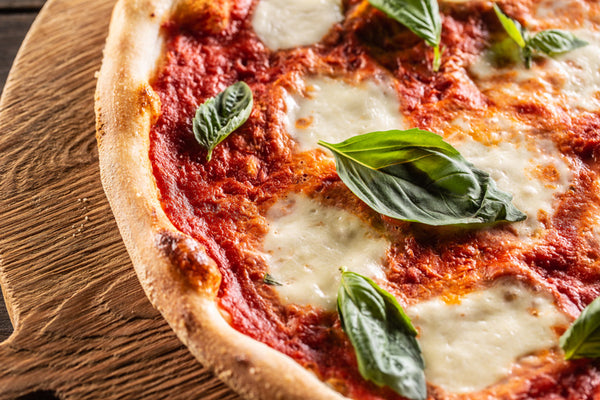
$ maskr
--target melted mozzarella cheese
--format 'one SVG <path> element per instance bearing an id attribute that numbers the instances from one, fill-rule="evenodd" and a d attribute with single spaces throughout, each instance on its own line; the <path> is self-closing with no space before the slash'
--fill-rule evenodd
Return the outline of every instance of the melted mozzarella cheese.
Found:
<path id="1" fill-rule="evenodd" d="M 285 121 L 287 130 L 299 145 L 301 151 L 305 151 L 318 147 L 317 142 L 321 140 L 332 143 L 337 143 L 356 135 L 376 131 L 380 131 L 392 129 L 406 129 L 403 117 L 398 110 L 400 106 L 397 96 L 392 89 L 380 83 L 376 83 L 370 80 L 355 84 L 350 84 L 338 79 L 323 77 L 316 77 L 306 80 L 307 97 L 297 94 L 287 94 L 285 98 L 287 109 Z"/>
<path id="2" fill-rule="evenodd" d="M 594 9 L 596 4 L 593 5 L 585 0 L 543 0 L 533 4 L 534 10 L 534 17 L 527 21 L 531 28 L 535 31 L 557 27 L 565 28 L 567 24 L 579 25 L 579 24 L 591 26 L 590 22 L 598 22 L 597 12 Z"/>
<path id="3" fill-rule="evenodd" d="M 343 19 L 340 0 L 261 0 L 257 6 L 253 16 L 252 24 L 257 35 L 270 49 L 276 50 L 308 45 L 318 42 L 326 35 L 333 25 Z"/>
<path id="4" fill-rule="evenodd" d="M 547 349 L 557 347 L 558 336 L 553 328 L 567 324 L 567 318 L 555 306 L 551 297 L 515 282 L 502 282 L 486 290 L 478 291 L 465 295 L 458 304 L 448 304 L 438 298 L 415 305 L 407 309 L 407 313 L 419 331 L 419 341 L 421 345 L 426 367 L 425 372 L 428 381 L 449 391 L 463 393 L 484 389 L 508 376 L 512 367 L 522 357 Z"/>
<path id="5" fill-rule="evenodd" d="M 564 81 L 560 88 L 562 93 L 567 99 L 569 105 L 590 111 L 595 111 L 600 110 L 600 34 L 583 30 L 574 32 L 576 36 L 588 42 L 587 46 L 572 51 L 550 60 L 547 69 L 549 75 L 555 77 L 560 76 Z"/>
<path id="6" fill-rule="evenodd" d="M 549 106 L 561 106 L 590 111 L 600 111 L 600 33 L 584 30 L 572 31 L 579 38 L 588 42 L 587 46 L 551 58 L 547 58 L 542 62 L 536 63 L 528 70 L 522 61 L 509 67 L 501 68 L 495 67 L 488 54 L 482 55 L 476 63 L 469 68 L 477 85 L 488 95 L 501 105 L 525 98 L 533 102 Z"/>
<path id="7" fill-rule="evenodd" d="M 487 146 L 470 138 L 453 143 L 465 158 L 479 168 L 489 173 L 497 184 L 499 188 L 513 195 L 513 204 L 527 215 L 527 220 L 519 223 L 513 224 L 521 236 L 532 236 L 543 227 L 538 219 L 540 211 L 549 215 L 553 215 L 556 195 L 566 191 L 572 178 L 572 173 L 569 166 L 553 143 L 547 140 L 539 140 L 529 145 L 520 141 L 492 143 Z"/>
<path id="8" fill-rule="evenodd" d="M 324 206 L 316 201 L 300 195 L 292 195 L 276 204 L 268 211 L 269 231 L 264 240 L 264 249 L 269 267 L 269 274 L 283 286 L 274 286 L 284 301 L 304 305 L 312 305 L 331 310 L 335 309 L 336 300 L 341 274 L 338 268 L 345 266 L 350 270 L 375 279 L 384 279 L 382 265 L 389 243 L 378 235 L 356 216 L 337 208 Z"/>

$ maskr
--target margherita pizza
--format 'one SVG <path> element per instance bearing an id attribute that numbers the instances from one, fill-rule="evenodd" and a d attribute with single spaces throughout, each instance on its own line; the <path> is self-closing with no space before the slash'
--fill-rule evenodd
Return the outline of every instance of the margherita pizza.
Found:
<path id="1" fill-rule="evenodd" d="M 496 4 L 484 1 L 383 0 L 119 0 L 114 11 L 96 94 L 97 135 L 103 184 L 140 281 L 151 300 L 192 353 L 243 396 L 254 399 L 600 399 L 600 370 L 594 358 L 600 356 L 600 303 L 592 302 L 600 293 L 600 4 L 590 0 L 508 0 Z"/>

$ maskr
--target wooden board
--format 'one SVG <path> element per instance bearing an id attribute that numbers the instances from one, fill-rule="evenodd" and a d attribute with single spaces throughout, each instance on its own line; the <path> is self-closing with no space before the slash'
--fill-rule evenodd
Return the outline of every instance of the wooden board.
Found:
<path id="1" fill-rule="evenodd" d="M 176 338 L 162 318 L 147 301 L 134 274 L 100 183 L 94 127 L 93 98 L 95 84 L 94 73 L 98 70 L 113 0 L 50 0 L 45 5 L 22 46 L 8 78 L 0 104 L 0 263 L 0 281 L 15 330 L 9 339 L 0 344 L 0 399 L 15 399 L 33 392 L 63 399 L 162 399 L 238 399 L 236 395 L 198 364 Z"/>
<path id="2" fill-rule="evenodd" d="M 44 2 L 44 0 L 32 0 L 39 2 L 33 8 L 30 0 L 0 0 L 0 94 L 1 94 L 9 71 L 18 49 L 26 34 Z M 13 331 L 7 311 L 0 292 L 0 342 L 8 338 Z"/>

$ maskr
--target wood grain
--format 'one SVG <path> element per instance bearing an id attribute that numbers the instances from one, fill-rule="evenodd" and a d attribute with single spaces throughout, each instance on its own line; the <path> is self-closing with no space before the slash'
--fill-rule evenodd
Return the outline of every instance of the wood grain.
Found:
<path id="1" fill-rule="evenodd" d="M 101 187 L 98 171 L 93 112 L 94 74 L 98 69 L 113 0 L 51 0 L 44 7 L 23 44 L 8 78 L 0 105 L 0 280 L 15 329 L 14 335 L 0 345 L 0 399 L 14 399 L 32 392 L 54 395 L 62 399 L 168 398 L 173 399 L 238 399 L 236 395 L 196 362 L 176 338 L 162 318 L 147 302 L 135 276 Z"/>
<path id="2" fill-rule="evenodd" d="M 18 49 L 35 17 L 45 1 L 43 0 L 0 0 L 0 94 L 1 94 L 10 68 Z M 13 330 L 2 296 L 0 294 L 0 342 L 9 337 Z"/>

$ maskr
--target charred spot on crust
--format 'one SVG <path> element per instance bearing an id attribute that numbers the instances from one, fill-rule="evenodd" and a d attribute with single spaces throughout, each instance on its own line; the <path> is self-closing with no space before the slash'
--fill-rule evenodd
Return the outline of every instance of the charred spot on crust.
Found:
<path id="1" fill-rule="evenodd" d="M 216 296 L 218 290 L 221 282 L 221 275 L 215 262 L 207 254 L 205 248 L 193 239 L 180 235 L 176 235 L 168 231 L 161 231 L 157 237 L 157 247 L 168 259 L 171 265 L 175 267 L 184 277 L 186 282 L 199 289 L 201 289 L 212 296 Z"/>

